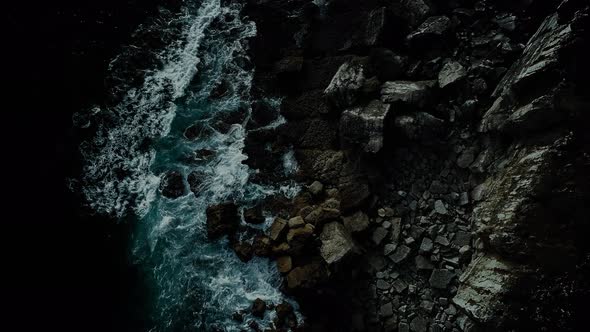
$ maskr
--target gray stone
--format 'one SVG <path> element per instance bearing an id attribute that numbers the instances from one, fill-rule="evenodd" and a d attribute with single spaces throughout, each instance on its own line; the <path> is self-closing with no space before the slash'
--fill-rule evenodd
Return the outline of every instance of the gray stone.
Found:
<path id="1" fill-rule="evenodd" d="M 445 269 L 435 269 L 432 273 L 429 280 L 430 285 L 434 288 L 441 289 L 446 289 L 449 285 L 451 281 L 455 276 L 455 275 L 452 271 Z"/>
<path id="2" fill-rule="evenodd" d="M 320 252 L 326 263 L 331 264 L 338 262 L 350 255 L 355 251 L 355 245 L 350 235 L 346 230 L 343 225 L 337 222 L 333 222 L 325 225 L 321 234 L 320 239 L 322 243 L 320 248 Z"/>
<path id="3" fill-rule="evenodd" d="M 458 157 L 457 161 L 457 165 L 461 168 L 467 168 L 473 163 L 475 159 L 476 149 L 474 148 L 469 148 L 462 152 L 462 154 Z"/>
<path id="4" fill-rule="evenodd" d="M 448 213 L 447 208 L 446 208 L 444 203 L 440 200 L 436 200 L 434 206 L 434 211 L 439 214 L 444 215 L 445 215 Z"/>
<path id="5" fill-rule="evenodd" d="M 318 181 L 314 181 L 308 188 L 311 193 L 315 196 L 317 196 L 323 192 L 323 189 L 324 187 L 322 183 Z"/>
<path id="6" fill-rule="evenodd" d="M 366 80 L 365 75 L 365 67 L 362 61 L 355 59 L 341 65 L 341 66 L 324 92 L 327 97 L 335 107 L 344 108 L 353 105 L 357 100 L 361 94 L 361 90 Z"/>
<path id="7" fill-rule="evenodd" d="M 398 279 L 396 279 L 393 283 L 392 285 L 394 289 L 397 293 L 402 293 L 407 287 L 408 289 L 408 284 L 402 280 Z"/>
<path id="8" fill-rule="evenodd" d="M 390 254 L 397 248 L 397 244 L 386 244 L 384 248 L 384 255 L 386 256 Z"/>
<path id="9" fill-rule="evenodd" d="M 400 242 L 399 241 L 400 236 L 401 232 L 401 218 L 393 218 L 391 222 L 392 226 L 391 227 L 391 240 L 396 243 Z"/>
<path id="10" fill-rule="evenodd" d="M 376 287 L 381 290 L 387 290 L 391 288 L 391 285 L 389 283 L 382 279 L 378 280 L 377 279 Z"/>
<path id="11" fill-rule="evenodd" d="M 419 270 L 430 270 L 434 269 L 434 265 L 426 258 L 424 256 L 418 255 L 415 259 L 416 268 Z"/>
<path id="12" fill-rule="evenodd" d="M 401 245 L 396 249 L 394 253 L 389 256 L 390 259 L 397 264 L 398 264 L 406 259 L 411 251 L 411 249 L 405 245 Z"/>
<path id="13" fill-rule="evenodd" d="M 464 206 L 468 204 L 469 202 L 469 194 L 466 192 L 464 192 L 460 194 L 459 201 L 459 206 Z"/>
<path id="14" fill-rule="evenodd" d="M 398 326 L 398 331 L 401 332 L 409 332 L 410 330 L 410 326 L 406 323 L 408 322 L 400 322 Z"/>
<path id="15" fill-rule="evenodd" d="M 419 107 L 423 107 L 430 101 L 432 90 L 436 83 L 435 81 L 419 81 L 415 82 L 407 81 L 391 81 L 383 84 L 381 91 L 381 101 L 384 103 L 392 103 L 401 102 L 405 104 Z"/>
<path id="16" fill-rule="evenodd" d="M 426 332 L 428 327 L 428 321 L 422 316 L 418 315 L 412 319 L 410 323 L 410 328 L 412 332 Z"/>
<path id="17" fill-rule="evenodd" d="M 443 67 L 438 76 L 439 86 L 443 88 L 450 86 L 460 81 L 466 77 L 467 73 L 466 69 L 458 62 L 447 62 Z"/>
<path id="18" fill-rule="evenodd" d="M 374 231 L 372 237 L 373 242 L 377 245 L 380 245 L 387 235 L 388 233 L 387 229 L 386 229 L 382 227 L 377 227 Z"/>
<path id="19" fill-rule="evenodd" d="M 389 317 L 393 316 L 393 306 L 391 302 L 389 302 L 381 306 L 379 312 L 382 317 Z"/>
<path id="20" fill-rule="evenodd" d="M 435 238 L 435 242 L 444 246 L 448 246 L 450 243 L 446 237 L 440 235 Z"/>
<path id="21" fill-rule="evenodd" d="M 425 237 L 422 241 L 420 247 L 420 253 L 428 253 L 432 251 L 433 249 L 433 241 L 429 238 Z"/>
<path id="22" fill-rule="evenodd" d="M 471 243 L 471 234 L 466 232 L 460 231 L 455 234 L 454 240 L 453 238 L 453 244 L 457 246 L 457 247 L 461 247 L 472 244 Z"/>
<path id="23" fill-rule="evenodd" d="M 486 187 L 484 183 L 482 183 L 474 188 L 471 193 L 471 196 L 472 200 L 477 202 L 482 200 L 485 194 Z"/>
<path id="24" fill-rule="evenodd" d="M 343 222 L 346 228 L 351 232 L 355 233 L 364 231 L 368 228 L 370 223 L 369 218 L 364 212 L 360 211 L 352 215 L 343 218 Z"/>

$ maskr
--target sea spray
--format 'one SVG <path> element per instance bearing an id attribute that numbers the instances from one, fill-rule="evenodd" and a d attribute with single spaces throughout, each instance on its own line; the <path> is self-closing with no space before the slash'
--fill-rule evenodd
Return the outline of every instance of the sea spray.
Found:
<path id="1" fill-rule="evenodd" d="M 181 27 L 178 39 L 158 55 L 162 63 L 158 68 L 147 70 L 141 87 L 129 86 L 122 99 L 117 105 L 94 110 L 78 121 L 83 127 L 96 127 L 96 134 L 80 146 L 85 160 L 84 175 L 80 181 L 83 193 L 92 209 L 99 213 L 135 219 L 136 229 L 133 235 L 133 257 L 146 273 L 153 295 L 154 331 L 180 331 L 209 330 L 215 327 L 228 331 L 239 331 L 246 328 L 245 324 L 230 319 L 235 312 L 247 309 L 256 297 L 276 304 L 287 299 L 279 290 L 281 278 L 274 264 L 267 259 L 257 258 L 248 263 L 241 262 L 225 240 L 211 242 L 207 239 L 205 210 L 212 205 L 231 200 L 241 206 L 250 206 L 270 195 L 281 194 L 292 198 L 299 189 L 293 182 L 261 185 L 249 182 L 252 170 L 243 162 L 248 158 L 243 152 L 247 132 L 246 125 L 250 112 L 250 90 L 253 72 L 245 65 L 247 40 L 256 34 L 255 25 L 240 18 L 240 4 L 221 5 L 220 0 L 206 0 L 194 8 L 186 7 L 177 18 Z M 170 170 L 180 172 L 185 180 L 192 174 L 200 180 L 198 187 L 175 199 L 162 196 L 158 190 L 162 173 Z M 233 123 L 227 128 L 220 129 L 216 124 L 223 115 L 245 111 L 244 120 Z M 202 123 L 206 133 L 194 140 L 185 138 L 184 129 L 197 122 Z M 291 174 L 297 166 L 291 153 L 285 155 L 285 173 Z M 227 84 L 227 91 L 218 98 L 210 98 L 212 91 L 221 83 Z M 198 150 L 212 151 L 213 155 L 207 159 L 188 158 Z M 268 312 L 262 323 L 270 323 L 273 315 Z M 271 126 L 279 125 L 285 120 L 279 117 Z M 273 107 L 277 113 L 280 101 L 276 101 Z M 267 214 L 267 225 L 273 217 Z"/>

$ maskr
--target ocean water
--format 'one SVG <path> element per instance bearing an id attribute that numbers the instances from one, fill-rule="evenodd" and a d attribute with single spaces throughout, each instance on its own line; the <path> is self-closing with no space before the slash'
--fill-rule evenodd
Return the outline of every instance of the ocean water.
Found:
<path id="1" fill-rule="evenodd" d="M 290 182 L 264 186 L 249 182 L 253 170 L 243 163 L 247 158 L 243 151 L 250 108 L 253 70 L 247 64 L 247 40 L 256 34 L 255 24 L 240 18 L 241 4 L 224 4 L 219 0 L 204 0 L 191 3 L 169 22 L 158 22 L 163 30 L 168 24 L 179 30 L 176 38 L 156 54 L 161 65 L 143 72 L 144 80 L 141 86 L 121 86 L 125 96 L 114 106 L 93 108 L 76 116 L 75 121 L 79 126 L 96 128 L 94 135 L 79 147 L 85 160 L 82 178 L 78 180 L 79 188 L 94 211 L 137 224 L 133 237 L 133 261 L 145 270 L 153 297 L 154 331 L 239 331 L 247 326 L 248 316 L 243 324 L 231 319 L 232 314 L 250 307 L 254 299 L 259 298 L 277 304 L 285 300 L 297 305 L 280 292 L 281 277 L 274 263 L 267 259 L 257 258 L 248 263 L 241 262 L 227 244 L 227 240 L 208 241 L 206 231 L 206 207 L 231 200 L 243 208 L 251 206 L 268 195 L 280 194 L 291 197 L 297 193 L 298 186 Z M 180 172 L 186 179 L 192 172 L 201 180 L 196 194 L 188 189 L 184 196 L 174 199 L 163 197 L 158 190 L 162 174 L 171 170 Z M 184 129 L 198 122 L 204 129 L 197 139 L 189 140 L 184 135 Z M 285 174 L 292 174 L 298 165 L 290 151 L 282 159 Z M 239 121 L 222 128 L 216 124 L 220 117 L 237 113 L 243 114 Z M 220 81 L 226 82 L 226 92 L 219 98 L 208 98 Z M 213 155 L 207 159 L 194 157 L 197 150 L 213 151 Z M 260 324 L 268 324 L 273 318 L 269 311 Z M 278 113 L 279 100 L 267 100 Z M 278 126 L 285 119 L 279 118 L 268 126 Z M 274 216 L 268 215 L 264 227 L 268 227 Z"/>

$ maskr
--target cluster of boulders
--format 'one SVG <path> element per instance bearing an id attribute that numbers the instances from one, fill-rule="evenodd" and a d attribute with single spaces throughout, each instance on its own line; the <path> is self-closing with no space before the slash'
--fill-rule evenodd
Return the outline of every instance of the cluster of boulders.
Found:
<path id="1" fill-rule="evenodd" d="M 578 1 L 564 1 L 559 5 L 534 1 L 492 3 L 488 1 L 394 1 L 390 3 L 333 0 L 320 7 L 310 1 L 251 2 L 248 12 L 259 25 L 258 35 L 251 44 L 255 71 L 255 95 L 275 94 L 284 97 L 280 111 L 287 121 L 282 126 L 252 133 L 246 141 L 247 163 L 264 175 L 259 181 L 275 181 L 285 147 L 291 147 L 299 164 L 297 179 L 308 185 L 292 201 L 271 204 L 276 218 L 265 234 L 257 234 L 251 242 L 232 242 L 238 256 L 246 261 L 254 255 L 273 257 L 285 280 L 285 290 L 301 301 L 303 313 L 312 316 L 320 330 L 393 331 L 474 331 L 481 327 L 507 329 L 523 319 L 515 306 L 507 305 L 506 298 L 519 296 L 525 303 L 527 295 L 517 289 L 524 277 L 558 262 L 558 257 L 568 257 L 569 265 L 582 255 L 572 233 L 583 224 L 576 213 L 569 213 L 566 225 L 552 222 L 556 212 L 547 213 L 556 200 L 574 209 L 581 209 L 580 197 L 587 197 L 588 191 L 578 184 L 588 166 L 583 139 L 586 126 L 576 124 L 588 85 L 574 71 L 589 68 L 578 61 L 571 67 L 564 59 L 572 61 L 587 33 L 588 5 Z M 357 294 L 350 298 L 351 318 L 340 322 L 329 309 L 316 306 L 311 302 L 351 291 Z M 235 232 L 233 221 L 223 227 L 212 221 L 210 235 L 222 231 Z M 260 210 L 245 211 L 243 218 L 259 224 Z M 314 314 L 314 310 L 326 310 L 325 318 Z M 553 239 L 547 235 L 561 232 L 564 236 Z M 213 220 L 223 213 L 211 211 Z M 527 303 L 540 309 L 543 303 Z"/>

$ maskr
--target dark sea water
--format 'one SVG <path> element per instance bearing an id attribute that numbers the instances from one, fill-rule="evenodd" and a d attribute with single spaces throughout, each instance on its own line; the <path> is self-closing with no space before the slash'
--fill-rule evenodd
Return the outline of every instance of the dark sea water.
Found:
<path id="1" fill-rule="evenodd" d="M 162 47 L 153 51 L 157 65 L 141 71 L 141 84 L 131 84 L 123 77 L 114 80 L 118 85 L 110 88 L 119 92 L 120 97 L 116 103 L 88 108 L 74 115 L 74 124 L 82 130 L 88 129 L 92 134 L 79 145 L 82 156 L 82 176 L 70 180 L 72 190 L 80 192 L 93 212 L 134 225 L 130 242 L 130 264 L 139 268 L 149 295 L 146 299 L 151 317 L 150 331 L 207 331 L 217 327 L 225 331 L 239 331 L 247 325 L 231 319 L 232 314 L 249 308 L 256 297 L 276 304 L 287 299 L 279 290 L 281 279 L 274 263 L 267 259 L 257 258 L 248 263 L 241 262 L 224 240 L 212 241 L 207 240 L 205 209 L 209 206 L 231 200 L 243 208 L 252 206 L 269 195 L 281 194 L 290 197 L 298 191 L 297 185 L 289 182 L 268 186 L 251 183 L 250 178 L 254 171 L 243 163 L 247 158 L 243 151 L 250 109 L 253 70 L 247 63 L 247 39 L 256 35 L 255 24 L 240 17 L 241 4 L 222 4 L 221 0 L 186 1 L 186 5 L 176 14 L 165 16 L 139 28 L 138 35 L 144 29 L 165 34 L 168 29 L 174 29 L 173 37 Z M 162 196 L 159 190 L 162 173 L 172 170 L 180 172 L 186 178 L 192 173 L 200 179 L 198 189 L 174 200 Z M 243 120 L 221 128 L 215 125 L 223 114 L 243 113 Z M 184 129 L 197 122 L 205 129 L 197 139 L 190 140 L 183 136 Z M 127 72 L 116 70 L 129 65 L 128 56 L 123 53 L 113 59 L 111 66 L 114 75 Z M 219 98 L 210 98 L 210 94 L 222 80 L 228 83 L 227 92 Z M 291 173 L 296 166 L 291 153 L 284 156 L 284 173 Z M 199 150 L 214 151 L 212 158 L 196 158 L 194 153 Z M 263 101 L 278 110 L 280 100 L 267 99 Z M 279 126 L 285 120 L 280 117 L 268 126 Z M 267 215 L 267 223 L 260 228 L 268 227 L 274 216 Z M 262 320 L 268 322 L 273 318 L 271 312 Z M 134 44 L 125 49 L 133 50 Z"/>

